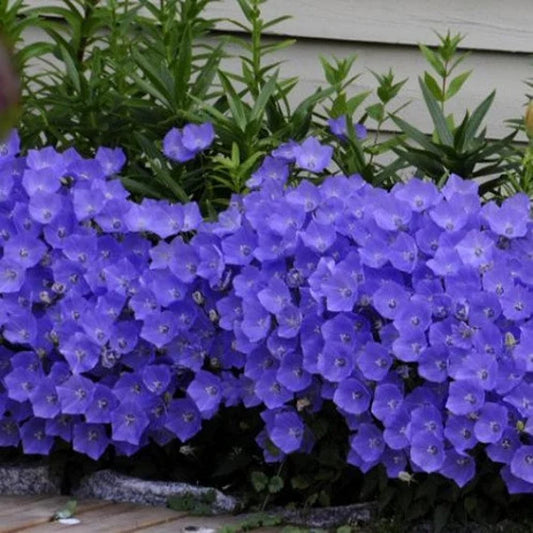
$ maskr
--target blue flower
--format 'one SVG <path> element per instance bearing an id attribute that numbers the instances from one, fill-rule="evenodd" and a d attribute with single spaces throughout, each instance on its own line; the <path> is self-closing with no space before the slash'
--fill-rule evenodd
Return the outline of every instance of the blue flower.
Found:
<path id="1" fill-rule="evenodd" d="M 120 403 L 112 412 L 111 415 L 112 440 L 124 442 L 134 445 L 138 445 L 145 430 L 149 424 L 149 420 L 143 408 L 135 402 L 129 400 Z"/>
<path id="2" fill-rule="evenodd" d="M 25 454 L 31 454 L 48 455 L 54 443 L 54 438 L 47 434 L 44 420 L 40 418 L 32 418 L 20 426 L 20 435 L 22 442 L 23 449 Z"/>
<path id="3" fill-rule="evenodd" d="M 348 135 L 347 126 L 347 118 L 345 114 L 336 118 L 328 119 L 328 124 L 332 133 L 339 138 L 344 141 Z M 361 140 L 365 139 L 367 136 L 367 129 L 363 124 L 357 123 L 353 125 L 354 127 L 356 137 Z"/>
<path id="4" fill-rule="evenodd" d="M 443 443 L 441 438 L 430 432 L 415 433 L 410 440 L 411 444 L 410 453 L 410 457 L 413 463 L 425 472 L 429 473 L 438 471 L 444 464 L 446 457 Z"/>
<path id="5" fill-rule="evenodd" d="M 203 151 L 211 145 L 214 140 L 215 136 L 213 125 L 208 122 L 201 124 L 193 124 L 191 123 L 184 126 L 183 131 L 182 141 L 185 148 L 193 152 Z"/>
<path id="6" fill-rule="evenodd" d="M 118 405 L 119 401 L 109 387 L 99 383 L 94 386 L 91 399 L 84 414 L 87 422 L 94 423 L 107 423 L 111 422 L 111 414 Z"/>
<path id="7" fill-rule="evenodd" d="M 194 124 L 188 124 L 181 130 L 173 128 L 166 134 L 163 143 L 163 153 L 170 159 L 183 163 L 193 159 L 199 152 L 204 150 L 210 146 L 214 139 L 215 135 L 212 124 L 208 123 L 198 125 Z"/>
<path id="8" fill-rule="evenodd" d="M 304 142 L 294 149 L 295 159 L 296 165 L 301 168 L 316 173 L 321 173 L 330 164 L 333 153 L 333 149 L 331 146 L 323 145 L 314 137 L 309 137 Z"/>
<path id="9" fill-rule="evenodd" d="M 217 376 L 209 372 L 200 370 L 196 373 L 195 377 L 188 386 L 186 391 L 189 397 L 193 400 L 197 407 L 203 418 L 210 418 L 216 411 L 222 399 L 222 388 L 220 380 Z"/>
<path id="10" fill-rule="evenodd" d="M 522 480 L 526 481 L 531 484 L 533 484 L 533 446 L 529 445 L 521 445 L 515 452 L 510 464 L 510 470 L 513 475 Z"/>
<path id="11" fill-rule="evenodd" d="M 286 454 L 292 453 L 296 451 L 301 447 L 304 435 L 304 425 L 300 417 L 294 411 L 283 411 L 275 414 L 272 421 L 266 425 L 268 434 L 270 439 L 274 445 Z"/>
<path id="12" fill-rule="evenodd" d="M 183 442 L 187 441 L 200 431 L 201 427 L 201 416 L 194 402 L 186 397 L 182 399 L 176 399 L 172 400 L 168 408 L 167 419 L 165 423 L 165 427 L 177 436 Z"/>
<path id="13" fill-rule="evenodd" d="M 355 378 L 347 378 L 339 383 L 334 393 L 333 398 L 334 403 L 344 412 L 357 415 L 367 412 L 371 401 L 371 394 L 367 386 L 365 386 L 363 382 Z"/>
<path id="14" fill-rule="evenodd" d="M 476 437 L 474 431 L 474 421 L 467 416 L 457 415 L 449 414 L 444 430 L 444 435 L 457 451 L 461 452 L 475 447 L 477 443 Z"/>
<path id="15" fill-rule="evenodd" d="M 476 469 L 475 461 L 471 456 L 452 450 L 446 450 L 446 458 L 442 466 L 439 471 L 440 474 L 453 480 L 461 488 L 474 478 Z"/>
<path id="16" fill-rule="evenodd" d="M 365 462 L 370 463 L 378 460 L 382 455 L 385 449 L 385 443 L 382 432 L 373 424 L 363 423 L 358 428 L 357 433 L 351 438 L 350 445 L 351 449 L 357 453 Z"/>
<path id="17" fill-rule="evenodd" d="M 73 434 L 72 445 L 74 450 L 87 455 L 97 461 L 102 455 L 108 446 L 110 441 L 107 435 L 105 426 L 102 424 L 78 423 L 73 425 Z"/>
<path id="18" fill-rule="evenodd" d="M 476 382 L 469 380 L 462 381 L 454 381 L 450 384 L 448 398 L 446 404 L 446 408 L 450 410 L 453 414 L 460 415 L 466 415 L 479 410 L 483 406 L 485 398 L 485 392 Z"/>
<path id="19" fill-rule="evenodd" d="M 91 380 L 80 375 L 74 375 L 56 387 L 61 407 L 62 413 L 67 414 L 84 414 L 91 403 L 95 385 Z"/>

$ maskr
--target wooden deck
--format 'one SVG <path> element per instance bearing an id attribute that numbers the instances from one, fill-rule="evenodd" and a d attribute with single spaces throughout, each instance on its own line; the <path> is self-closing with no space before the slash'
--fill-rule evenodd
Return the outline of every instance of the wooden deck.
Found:
<path id="1" fill-rule="evenodd" d="M 153 533 L 188 533 L 201 532 L 202 528 L 211 528 L 217 530 L 226 525 L 237 525 L 241 521 L 236 516 L 213 517 L 204 517 L 192 516 L 168 509 L 98 500 L 79 501 L 75 515 L 80 521 L 77 525 L 66 525 L 50 520 L 54 513 L 63 507 L 70 498 L 63 496 L 56 497 L 44 496 L 0 496 L 0 533 L 42 533 L 71 531 L 71 533 L 128 533 L 132 532 Z M 261 528 L 254 531 L 262 533 L 279 533 L 283 529 L 279 528 Z"/>

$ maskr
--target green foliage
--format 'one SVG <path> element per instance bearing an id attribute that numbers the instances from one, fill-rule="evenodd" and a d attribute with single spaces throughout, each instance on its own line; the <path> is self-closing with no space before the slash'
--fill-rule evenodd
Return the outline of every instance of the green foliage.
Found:
<path id="1" fill-rule="evenodd" d="M 293 40 L 264 44 L 262 32 L 286 18 L 281 17 L 268 21 L 262 20 L 259 0 L 238 1 L 247 23 L 233 22 L 240 28 L 250 33 L 250 39 L 238 37 L 221 37 L 213 32 L 217 20 L 205 18 L 204 12 L 209 0 L 164 0 L 160 2 L 119 0 L 63 0 L 63 6 L 42 5 L 28 10 L 20 1 L 9 5 L 9 16 L 4 19 L 9 33 L 16 42 L 25 28 L 32 26 L 45 32 L 49 40 L 19 49 L 20 63 L 32 59 L 39 66 L 36 74 L 24 73 L 24 111 L 19 128 L 24 144 L 38 147 L 50 144 L 62 148 L 73 146 L 84 155 L 91 155 L 96 146 L 121 146 L 129 157 L 124 182 L 135 195 L 183 201 L 198 200 L 207 214 L 224 207 L 233 192 L 244 192 L 245 182 L 262 156 L 285 140 L 305 138 L 311 126 L 314 107 L 333 90 L 319 90 L 290 110 L 287 97 L 298 81 L 294 78 L 281 80 L 278 75 L 279 62 L 267 62 L 268 57 L 290 46 Z M 217 144 L 204 156 L 184 165 L 171 165 L 161 154 L 161 140 L 170 128 L 211 120 L 217 132 Z M 229 45 L 240 49 L 241 75 L 223 68 Z"/>
<path id="2" fill-rule="evenodd" d="M 265 21 L 260 10 L 265 0 L 238 0 L 243 21 L 231 21 L 238 33 L 224 36 L 215 31 L 217 20 L 204 16 L 208 0 L 138 0 L 62 0 L 62 5 L 27 8 L 21 0 L 6 1 L 0 9 L 4 32 L 17 44 L 26 28 L 35 27 L 47 34 L 49 40 L 19 48 L 16 57 L 21 67 L 31 60 L 39 70 L 23 71 L 24 107 L 19 129 L 25 145 L 75 146 L 83 155 L 91 155 L 96 145 L 124 147 L 129 161 L 122 180 L 137 197 L 167 198 L 173 201 L 197 200 L 209 217 L 227 205 L 230 194 L 247 192 L 245 183 L 265 154 L 289 139 L 300 141 L 310 134 L 336 144 L 335 161 L 338 171 L 350 175 L 358 172 L 371 184 L 389 188 L 400 179 L 399 171 L 411 166 L 420 174 L 440 182 L 453 172 L 467 178 L 491 176 L 484 185 L 484 192 L 502 185 L 504 172 L 517 167 L 510 148 L 513 134 L 500 141 L 487 141 L 483 122 L 495 96 L 491 95 L 457 125 L 454 117 L 445 115 L 445 104 L 461 90 L 471 71 L 458 71 L 467 54 L 457 52 L 463 36 L 439 35 L 440 45 L 434 49 L 419 45 L 430 67 L 419 81 L 435 129 L 429 137 L 399 117 L 404 105 L 393 106 L 406 80 L 396 80 L 391 69 L 386 73 L 373 73 L 376 89 L 353 93 L 353 86 L 360 75 L 351 73 L 357 57 L 321 59 L 326 85 L 295 105 L 289 103 L 298 78 L 281 78 L 280 71 L 282 53 L 294 43 L 293 39 L 267 39 L 265 32 L 286 19 L 286 15 Z M 218 137 L 211 149 L 187 164 L 173 165 L 161 154 L 161 140 L 170 128 L 207 120 L 212 121 Z M 347 117 L 348 131 L 345 139 L 334 138 L 326 127 L 327 118 Z M 393 121 L 404 133 L 383 140 L 381 136 L 387 121 Z M 362 123 L 372 132 L 366 139 L 358 138 L 352 124 Z M 236 60 L 241 68 L 229 68 L 228 60 Z M 295 174 L 296 182 L 307 174 Z"/>
<path id="3" fill-rule="evenodd" d="M 16 68 L 19 72 L 23 70 L 32 58 L 41 56 L 44 53 L 51 50 L 51 46 L 46 43 L 32 43 L 19 48 L 19 44 L 22 42 L 24 32 L 30 27 L 36 23 L 37 16 L 27 5 L 23 0 L 10 0 L 0 2 L 0 35 L 5 45 L 14 50 L 13 59 Z"/>
<path id="4" fill-rule="evenodd" d="M 378 84 L 374 94 L 378 102 L 366 106 L 357 120 L 357 111 L 373 91 L 365 91 L 349 96 L 348 91 L 353 83 L 359 78 L 360 74 L 352 75 L 351 71 L 357 56 L 353 55 L 343 59 L 333 58 L 333 63 L 322 57 L 320 58 L 326 79 L 333 91 L 328 100 L 330 105 L 324 105 L 326 116 L 316 115 L 321 119 L 347 117 L 347 137 L 340 140 L 332 135 L 327 136 L 328 142 L 336 145 L 335 162 L 341 172 L 347 175 L 358 173 L 368 182 L 374 185 L 388 187 L 400 179 L 396 172 L 407 165 L 402 162 L 383 164 L 378 157 L 391 151 L 401 140 L 397 137 L 384 142 L 379 138 L 383 125 L 390 119 L 388 108 L 407 80 L 396 81 L 392 69 L 386 74 L 372 73 Z M 359 139 L 354 128 L 355 123 L 366 124 L 367 120 L 371 122 L 374 130 L 372 138 Z M 390 111 L 390 115 L 395 116 L 406 104 Z"/>
<path id="5" fill-rule="evenodd" d="M 521 153 L 519 150 L 508 159 L 515 167 L 506 173 L 500 184 L 499 195 L 503 197 L 508 197 L 518 193 L 524 193 L 533 198 L 533 146 L 530 142 Z"/>
<path id="6" fill-rule="evenodd" d="M 433 135 L 429 136 L 396 115 L 391 118 L 404 134 L 402 145 L 393 149 L 400 159 L 415 167 L 417 175 L 426 176 L 439 183 L 443 183 L 450 173 L 455 173 L 466 179 L 485 178 L 480 193 L 495 192 L 501 184 L 506 173 L 513 165 L 508 161 L 513 151 L 511 144 L 516 134 L 516 130 L 503 139 L 494 141 L 487 139 L 483 123 L 494 100 L 494 91 L 478 105 L 471 114 L 468 110 L 461 121 L 457 122 L 454 116 L 445 114 L 445 102 L 457 94 L 470 75 L 470 71 L 465 71 L 452 78 L 452 75 L 468 54 L 457 54 L 457 48 L 462 39 L 461 35 L 451 36 L 448 32 L 446 36 L 439 35 L 440 45 L 435 51 L 421 44 L 420 49 L 438 79 L 427 70 L 419 80 L 422 95 L 434 127 Z"/>
<path id="7" fill-rule="evenodd" d="M 129 0 L 63 0 L 63 6 L 42 6 L 29 10 L 32 25 L 46 32 L 51 43 L 41 49 L 39 72 L 24 76 L 25 102 L 20 130 L 24 144 L 36 146 L 51 144 L 63 148 L 73 145 L 84 155 L 90 155 L 97 145 L 124 147 L 128 155 L 127 184 L 132 191 L 143 196 L 165 197 L 186 201 L 195 194 L 198 180 L 193 169 L 173 169 L 160 154 L 161 139 L 170 128 L 190 120 L 201 121 L 194 98 L 208 98 L 222 54 L 220 46 L 208 46 L 200 42 L 214 26 L 214 21 L 203 20 L 202 13 L 208 0 L 166 0 L 157 4 L 143 0 L 133 5 Z"/>
<path id="8" fill-rule="evenodd" d="M 452 75 L 460 64 L 468 57 L 468 53 L 458 53 L 458 46 L 464 38 L 461 34 L 451 35 L 449 31 L 445 36 L 438 34 L 440 45 L 434 50 L 420 43 L 419 48 L 426 60 L 432 68 L 438 79 L 435 78 L 433 74 L 428 71 L 424 72 L 424 84 L 440 105 L 444 113 L 444 103 L 457 94 L 467 80 L 471 73 L 471 70 L 460 73 L 452 78 Z"/>

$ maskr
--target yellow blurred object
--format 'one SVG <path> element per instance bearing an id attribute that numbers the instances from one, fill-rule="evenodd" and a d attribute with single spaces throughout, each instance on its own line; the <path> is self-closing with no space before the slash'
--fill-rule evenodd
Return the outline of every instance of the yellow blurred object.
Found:
<path id="1" fill-rule="evenodd" d="M 20 92 L 20 80 L 12 61 L 10 53 L 7 47 L 0 40 L 0 140 L 4 138 L 9 131 L 13 128 L 16 123 L 19 114 Z"/>
<path id="2" fill-rule="evenodd" d="M 529 139 L 533 139 L 533 100 L 531 100 L 528 105 L 526 110 L 524 124 L 525 122 L 525 127 L 526 133 Z"/>

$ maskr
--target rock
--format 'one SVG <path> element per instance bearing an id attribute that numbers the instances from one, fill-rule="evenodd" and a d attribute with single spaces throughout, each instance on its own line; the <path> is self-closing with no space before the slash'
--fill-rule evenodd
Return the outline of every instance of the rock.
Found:
<path id="1" fill-rule="evenodd" d="M 322 528 L 332 528 L 347 525 L 356 525 L 369 522 L 376 516 L 376 504 L 372 503 L 362 503 L 343 506 L 319 508 L 312 508 L 301 510 L 286 510 L 280 509 L 273 513 L 283 518 L 283 522 L 296 526 L 300 526 Z"/>
<path id="2" fill-rule="evenodd" d="M 29 462 L 0 464 L 0 495 L 19 495 L 48 494 L 59 495 L 61 492 L 61 476 L 60 472 L 55 472 L 49 464 L 43 461 L 37 462 Z"/>
<path id="3" fill-rule="evenodd" d="M 83 478 L 78 489 L 74 491 L 74 497 L 79 499 L 86 498 L 93 498 L 158 506 L 166 506 L 170 503 L 172 508 L 193 512 L 197 511 L 203 514 L 214 514 L 233 513 L 238 507 L 238 501 L 234 498 L 226 495 L 216 489 L 196 486 L 185 483 L 142 480 L 117 473 L 111 470 L 101 470 Z"/>

